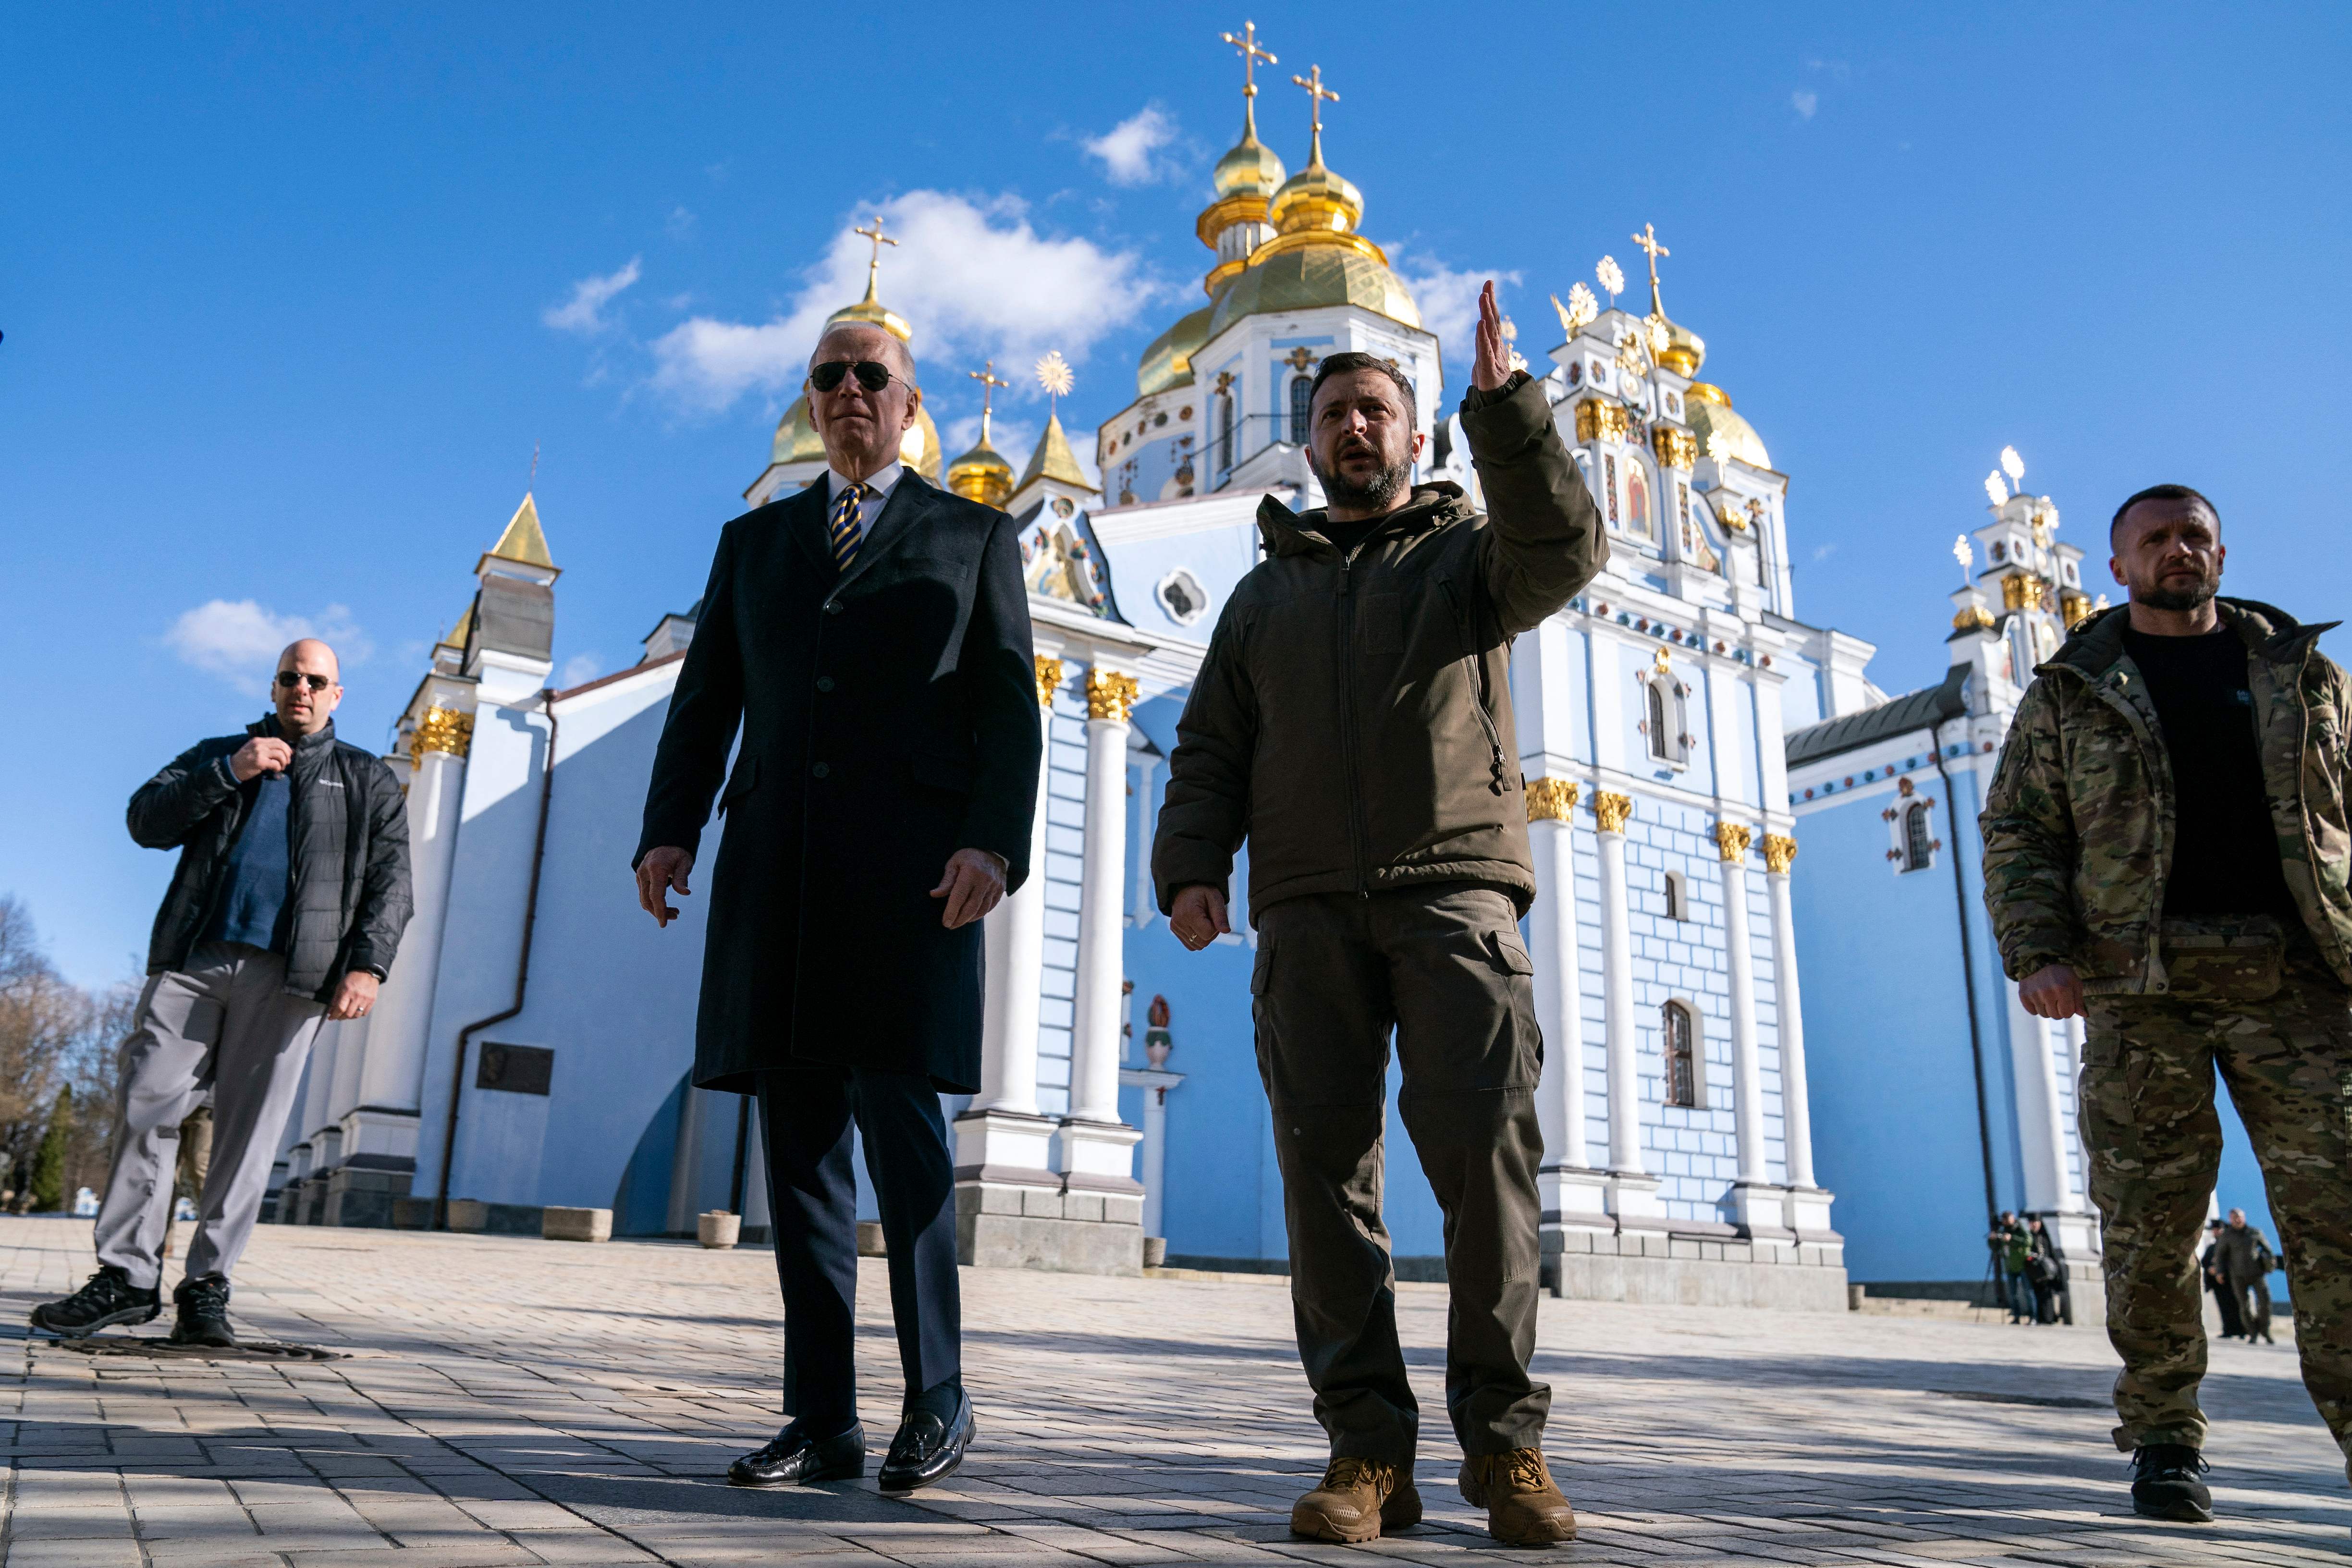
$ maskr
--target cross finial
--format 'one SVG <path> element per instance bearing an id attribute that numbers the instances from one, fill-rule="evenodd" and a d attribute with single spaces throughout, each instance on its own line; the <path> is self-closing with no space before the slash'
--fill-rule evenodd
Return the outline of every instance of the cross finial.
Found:
<path id="1" fill-rule="evenodd" d="M 1320 166 L 1322 163 L 1320 145 L 1321 126 L 1320 108 L 1323 101 L 1339 102 L 1340 95 L 1324 85 L 1318 64 L 1311 65 L 1309 76 L 1303 77 L 1293 75 L 1294 83 L 1307 91 L 1310 97 L 1312 121 L 1312 135 L 1310 166 Z"/>
<path id="2" fill-rule="evenodd" d="M 853 234 L 862 237 L 867 237 L 872 243 L 872 256 L 869 261 L 869 278 L 866 297 L 870 300 L 877 298 L 879 256 L 882 246 L 888 245 L 897 247 L 900 242 L 884 235 L 884 216 L 877 213 L 874 218 L 872 228 L 853 227 Z"/>
<path id="3" fill-rule="evenodd" d="M 1663 314 L 1659 295 L 1658 259 L 1672 253 L 1655 238 L 1654 224 L 1646 223 L 1643 230 L 1631 237 L 1634 244 L 1648 254 L 1649 274 L 1654 313 Z"/>
<path id="4" fill-rule="evenodd" d="M 1245 81 L 1244 91 L 1245 99 L 1254 99 L 1257 92 L 1254 81 L 1255 64 L 1263 63 L 1272 66 L 1278 63 L 1276 55 L 1260 46 L 1255 37 L 1254 22 L 1245 20 L 1244 31 L 1239 35 L 1227 31 L 1220 35 L 1221 40 L 1234 47 L 1244 59 Z"/>
<path id="5" fill-rule="evenodd" d="M 992 374 L 992 358 L 985 363 L 982 373 L 967 373 L 970 377 L 983 384 L 983 421 L 981 437 L 982 445 L 987 445 L 990 436 L 993 390 L 1012 385 L 1009 379 L 994 377 Z"/>

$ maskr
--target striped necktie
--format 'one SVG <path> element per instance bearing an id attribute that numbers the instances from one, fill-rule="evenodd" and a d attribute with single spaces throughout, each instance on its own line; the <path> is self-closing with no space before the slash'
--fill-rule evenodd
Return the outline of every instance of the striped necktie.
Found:
<path id="1" fill-rule="evenodd" d="M 829 547 L 838 572 L 845 573 L 855 559 L 862 539 L 858 515 L 863 500 L 877 492 L 861 481 L 854 481 L 845 486 L 833 502 L 828 531 Z"/>

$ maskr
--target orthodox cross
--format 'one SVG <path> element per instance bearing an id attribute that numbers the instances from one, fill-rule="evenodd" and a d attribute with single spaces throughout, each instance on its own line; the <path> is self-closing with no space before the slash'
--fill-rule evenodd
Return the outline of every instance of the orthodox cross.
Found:
<path id="1" fill-rule="evenodd" d="M 992 376 L 992 359 L 985 362 L 982 373 L 967 373 L 970 377 L 983 384 L 983 421 L 981 443 L 986 444 L 989 437 L 992 414 L 992 394 L 995 389 L 1010 387 L 1010 380 Z"/>
<path id="2" fill-rule="evenodd" d="M 1254 99 L 1257 91 L 1254 83 L 1254 69 L 1256 63 L 1265 63 L 1270 66 L 1278 63 L 1276 55 L 1260 46 L 1255 38 L 1254 22 L 1245 20 L 1244 31 L 1239 37 L 1230 31 L 1220 34 L 1221 40 L 1234 47 L 1244 60 L 1245 99 Z"/>
<path id="3" fill-rule="evenodd" d="M 868 238 L 872 243 L 872 256 L 869 262 L 869 297 L 874 295 L 878 277 L 878 263 L 881 246 L 887 245 L 896 247 L 901 243 L 898 239 L 888 237 L 883 233 L 884 220 L 882 215 L 877 214 L 871 228 L 854 227 L 852 233 L 859 237 Z"/>
<path id="4" fill-rule="evenodd" d="M 1659 258 L 1671 255 L 1670 250 L 1655 239 L 1654 224 L 1645 223 L 1644 230 L 1632 236 L 1633 242 L 1647 253 L 1654 310 L 1663 311 L 1659 302 L 1659 281 L 1657 265 Z"/>
<path id="5" fill-rule="evenodd" d="M 1318 64 L 1310 66 L 1310 73 L 1307 77 L 1293 76 L 1294 83 L 1307 91 L 1310 97 L 1312 135 L 1310 165 L 1321 166 L 1320 138 L 1321 131 L 1320 110 L 1322 101 L 1339 102 L 1340 94 L 1324 86 Z"/>

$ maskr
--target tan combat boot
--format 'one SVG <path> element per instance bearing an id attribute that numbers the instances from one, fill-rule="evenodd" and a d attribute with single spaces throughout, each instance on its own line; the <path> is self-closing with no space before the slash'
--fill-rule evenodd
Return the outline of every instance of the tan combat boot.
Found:
<path id="1" fill-rule="evenodd" d="M 1294 1508 L 1290 1525 L 1294 1535 L 1349 1544 L 1377 1540 L 1384 1530 L 1402 1529 L 1420 1522 L 1423 1508 L 1410 1469 L 1354 1457 L 1339 1457 L 1330 1461 L 1321 1485 L 1300 1499 Z"/>
<path id="2" fill-rule="evenodd" d="M 1571 1507 L 1553 1482 L 1539 1449 L 1523 1448 L 1498 1455 L 1475 1456 L 1466 1458 L 1459 1472 L 1460 1493 L 1471 1506 L 1487 1508 L 1489 1534 L 1496 1541 L 1512 1545 L 1543 1545 L 1576 1539 L 1576 1520 Z"/>

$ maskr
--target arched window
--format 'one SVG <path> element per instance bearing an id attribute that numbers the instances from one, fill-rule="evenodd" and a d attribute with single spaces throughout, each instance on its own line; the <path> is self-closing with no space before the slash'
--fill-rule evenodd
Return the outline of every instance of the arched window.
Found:
<path id="1" fill-rule="evenodd" d="M 1645 682 L 1647 715 L 1646 719 L 1648 748 L 1653 758 L 1663 761 L 1675 760 L 1674 737 L 1668 721 L 1669 705 L 1662 680 L 1654 679 Z"/>
<path id="2" fill-rule="evenodd" d="M 1217 466 L 1220 471 L 1230 470 L 1234 461 L 1234 400 L 1229 393 L 1219 395 Z"/>
<path id="3" fill-rule="evenodd" d="M 1929 868 L 1933 858 L 1932 821 L 1928 805 L 1923 802 L 1915 802 L 1906 810 L 1904 819 L 1904 870 L 1912 871 Z"/>
<path id="4" fill-rule="evenodd" d="M 1300 375 L 1294 378 L 1289 386 L 1289 438 L 1292 444 L 1304 446 L 1309 443 L 1309 412 L 1311 380 L 1307 376 Z"/>
<path id="5" fill-rule="evenodd" d="M 1697 1105 L 1697 1073 L 1696 1032 L 1692 1013 L 1684 1004 L 1669 1001 L 1663 1007 L 1666 1104 L 1689 1108 Z"/>
<path id="6" fill-rule="evenodd" d="M 1674 872 L 1664 873 L 1663 880 L 1664 908 L 1666 919 L 1679 921 L 1685 918 L 1683 904 L 1682 889 L 1679 879 Z"/>

